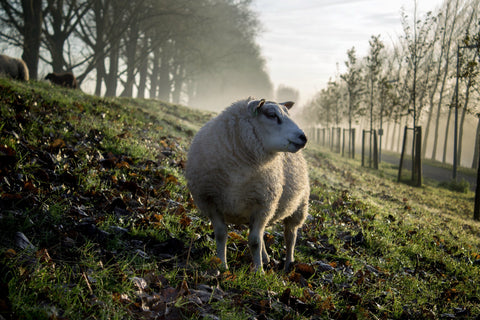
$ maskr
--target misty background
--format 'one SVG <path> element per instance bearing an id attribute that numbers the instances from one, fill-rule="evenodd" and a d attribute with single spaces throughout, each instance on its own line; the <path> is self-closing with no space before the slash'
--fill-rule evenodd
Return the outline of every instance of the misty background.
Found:
<path id="1" fill-rule="evenodd" d="M 427 13 L 418 14 L 416 2 L 412 10 L 398 10 L 403 32 L 395 38 L 373 33 L 367 56 L 359 56 L 353 45 L 337 63 L 336 71 L 326 86 L 310 97 L 300 97 L 301 88 L 272 83 L 258 40 L 265 27 L 255 9 L 255 1 L 244 0 L 0 0 L 0 48 L 3 53 L 23 58 L 29 67 L 31 79 L 42 80 L 48 72 L 73 71 L 83 91 L 100 96 L 118 96 L 156 99 L 219 112 L 236 100 L 251 96 L 284 101 L 305 101 L 291 110 L 296 118 L 309 128 L 330 128 L 383 129 L 382 149 L 397 151 L 405 127 L 422 126 L 424 135 L 422 151 L 424 158 L 451 163 L 455 106 L 458 112 L 459 164 L 468 167 L 476 167 L 478 163 L 479 126 L 478 113 L 478 80 L 480 0 L 451 0 Z"/>

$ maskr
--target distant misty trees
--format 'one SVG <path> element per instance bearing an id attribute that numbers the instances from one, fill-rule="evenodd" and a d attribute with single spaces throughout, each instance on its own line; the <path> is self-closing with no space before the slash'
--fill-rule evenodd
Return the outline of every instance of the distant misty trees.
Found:
<path id="1" fill-rule="evenodd" d="M 90 83 L 96 95 L 159 98 L 166 101 L 187 103 L 197 106 L 214 105 L 249 95 L 272 96 L 272 84 L 265 70 L 265 62 L 255 41 L 260 25 L 256 15 L 250 10 L 250 0 L 25 0 L 0 0 L 0 39 L 10 47 L 18 47 L 31 71 L 32 78 L 38 78 L 38 62 L 48 64 L 54 72 L 74 71 L 80 84 Z"/>
<path id="2" fill-rule="evenodd" d="M 397 39 L 388 40 L 389 45 L 385 45 L 382 37 L 372 36 L 370 43 L 370 51 L 366 57 L 356 57 L 355 47 L 347 51 L 346 71 L 339 75 L 309 101 L 304 120 L 327 127 L 339 123 L 331 117 L 335 109 L 340 109 L 335 113 L 343 115 L 340 123 L 348 123 L 351 127 L 352 120 L 366 128 L 372 123 L 373 129 L 379 129 L 383 123 L 387 136 L 383 141 L 384 148 L 391 150 L 399 150 L 401 133 L 403 126 L 423 125 L 424 130 L 422 151 L 424 157 L 445 162 L 448 156 L 447 151 L 453 142 L 453 116 L 457 103 L 455 102 L 457 50 L 459 54 L 458 109 L 459 119 L 459 141 L 458 162 L 460 163 L 463 151 L 467 150 L 466 142 L 473 144 L 474 139 L 480 145 L 480 121 L 477 130 L 477 137 L 470 137 L 469 141 L 465 141 L 463 133 L 467 116 L 473 123 L 479 113 L 480 89 L 478 78 L 480 50 L 480 0 L 446 0 L 440 8 L 434 12 L 429 12 L 420 17 L 415 10 L 411 14 L 403 11 L 401 17 L 403 32 Z M 478 155 L 475 151 L 472 167 L 478 165 Z"/>

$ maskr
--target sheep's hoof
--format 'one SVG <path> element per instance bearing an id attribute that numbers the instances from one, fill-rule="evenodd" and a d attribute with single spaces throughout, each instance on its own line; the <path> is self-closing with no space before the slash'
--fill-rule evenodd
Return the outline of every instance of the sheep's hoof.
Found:
<path id="1" fill-rule="evenodd" d="M 284 271 L 284 272 L 288 274 L 289 273 L 293 270 L 294 267 L 294 263 L 292 262 L 285 262 Z"/>
<path id="2" fill-rule="evenodd" d="M 228 265 L 222 263 L 222 265 L 221 263 L 218 267 L 218 271 L 221 273 L 223 273 L 229 270 Z"/>
<path id="3" fill-rule="evenodd" d="M 252 270 L 255 275 L 264 275 L 265 273 L 265 272 L 262 266 L 258 267 L 259 266 L 253 266 Z"/>

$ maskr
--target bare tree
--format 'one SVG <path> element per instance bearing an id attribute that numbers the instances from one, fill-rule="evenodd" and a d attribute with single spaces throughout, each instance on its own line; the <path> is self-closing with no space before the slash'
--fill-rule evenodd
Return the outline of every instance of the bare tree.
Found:
<path id="1" fill-rule="evenodd" d="M 348 109 L 347 113 L 349 130 L 349 134 L 351 134 L 352 124 L 352 120 L 355 114 L 360 106 L 360 95 L 362 94 L 361 83 L 361 71 L 360 67 L 357 62 L 355 47 L 353 47 L 347 51 L 347 61 L 345 61 L 345 65 L 347 69 L 346 73 L 340 76 L 342 80 L 344 80 L 346 84 L 346 88 L 348 96 Z M 349 136 L 349 141 L 351 141 L 352 136 Z"/>
<path id="2" fill-rule="evenodd" d="M 423 20 L 417 17 L 417 1 L 415 0 L 413 19 L 412 25 L 409 23 L 408 16 L 405 11 L 402 11 L 402 22 L 404 33 L 404 39 L 407 45 L 406 57 L 412 76 L 412 83 L 409 85 L 410 89 L 410 100 L 412 108 L 413 122 L 413 127 L 416 127 L 422 111 L 424 107 L 422 103 L 425 92 L 428 85 L 428 77 L 430 69 L 430 65 L 428 59 L 430 51 L 433 45 L 433 39 L 430 32 L 434 24 L 432 23 L 435 18 L 432 16 L 432 12 L 427 12 Z M 422 66 L 425 68 L 422 70 Z M 421 77 L 423 74 L 423 80 Z"/>
<path id="3" fill-rule="evenodd" d="M 457 155 L 458 163 L 461 163 L 462 150 L 462 146 L 465 116 L 470 111 L 468 106 L 473 88 L 477 82 L 477 78 L 479 74 L 478 62 L 480 58 L 480 29 L 473 36 L 469 36 L 468 32 L 464 39 L 464 43 L 465 47 L 474 49 L 471 55 L 469 51 L 461 55 L 461 64 L 463 67 L 461 71 L 460 77 L 466 80 L 465 85 L 464 100 L 460 122 L 458 137 L 458 146 Z"/>
<path id="4" fill-rule="evenodd" d="M 373 145 L 373 141 L 374 105 L 375 105 L 374 100 L 375 89 L 378 83 L 384 60 L 384 58 L 382 55 L 382 51 L 384 48 L 384 44 L 380 39 L 380 35 L 376 36 L 372 36 L 369 41 L 370 47 L 369 52 L 369 56 L 367 56 L 367 64 L 366 68 L 367 74 L 366 76 L 368 80 L 367 85 L 369 92 L 370 120 L 370 134 L 369 151 L 370 167 L 373 157 L 373 151 L 372 147 Z"/>
<path id="5" fill-rule="evenodd" d="M 436 116 L 434 128 L 433 145 L 431 159 L 435 160 L 436 158 L 439 134 L 440 119 L 442 107 L 447 88 L 447 83 L 450 67 L 454 62 L 455 55 L 451 55 L 452 49 L 452 43 L 454 39 L 454 32 L 456 29 L 459 5 L 459 0 L 455 0 L 455 2 L 447 1 L 439 25 L 442 25 L 441 36 L 442 38 L 439 44 L 440 56 L 438 60 L 438 67 L 437 71 L 436 84 L 430 95 L 430 106 L 433 111 L 434 105 L 434 97 L 438 87 L 438 98 L 436 112 Z M 425 133 L 425 141 L 428 140 L 429 126 L 433 112 L 431 112 L 427 123 L 427 129 Z M 424 143 L 424 150 L 426 153 L 426 141 Z"/>
<path id="6" fill-rule="evenodd" d="M 76 66 L 74 62 L 73 53 L 67 51 L 65 45 L 68 40 L 72 38 L 73 34 L 81 20 L 93 4 L 92 0 L 47 0 L 47 6 L 45 12 L 45 17 L 43 25 L 43 33 L 44 45 L 50 53 L 50 61 L 47 62 L 52 66 L 54 72 L 59 72 L 67 70 L 71 70 Z M 64 56 L 66 52 L 68 55 L 68 62 Z"/>

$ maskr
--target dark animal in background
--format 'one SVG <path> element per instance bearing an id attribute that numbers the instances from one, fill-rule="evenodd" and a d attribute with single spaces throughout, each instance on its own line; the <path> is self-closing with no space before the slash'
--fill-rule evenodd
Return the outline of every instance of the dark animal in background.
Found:
<path id="1" fill-rule="evenodd" d="M 0 75 L 9 77 L 17 80 L 28 81 L 29 79 L 29 72 L 27 66 L 23 60 L 18 58 L 11 57 L 6 55 L 0 54 Z"/>
<path id="2" fill-rule="evenodd" d="M 51 83 L 63 86 L 69 88 L 77 89 L 78 87 L 77 81 L 75 77 L 72 72 L 62 72 L 60 73 L 49 73 L 45 78 L 45 80 L 49 80 Z"/>

